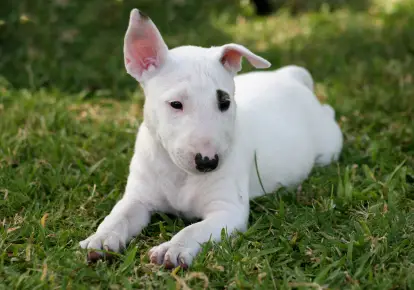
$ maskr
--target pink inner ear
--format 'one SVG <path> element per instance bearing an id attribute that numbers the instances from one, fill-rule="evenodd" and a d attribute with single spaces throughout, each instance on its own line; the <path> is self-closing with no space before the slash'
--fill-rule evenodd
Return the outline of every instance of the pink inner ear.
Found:
<path id="1" fill-rule="evenodd" d="M 256 55 L 249 50 L 243 46 L 236 44 L 228 44 L 223 46 L 220 59 L 221 63 L 228 69 L 234 73 L 240 72 L 241 68 L 241 63 L 242 57 L 245 57 L 249 62 L 252 65 L 256 68 L 267 68 L 271 65 L 268 61 L 257 55 Z"/>
<path id="2" fill-rule="evenodd" d="M 160 67 L 165 59 L 168 48 L 164 42 L 158 30 L 151 20 L 147 17 L 143 17 L 137 10 L 133 10 L 131 13 L 129 26 L 124 41 L 124 61 L 128 73 L 141 82 L 144 72 Z"/>
<path id="3" fill-rule="evenodd" d="M 125 57 L 126 64 L 131 64 L 133 70 L 138 71 L 141 75 L 143 71 L 148 70 L 150 66 L 159 67 L 160 61 L 157 51 L 160 45 L 156 35 L 150 29 L 146 29 L 139 33 L 133 32 L 127 44 L 127 48 L 128 56 Z"/>
<path id="4" fill-rule="evenodd" d="M 227 49 L 224 53 L 220 60 L 223 65 L 227 65 L 231 67 L 233 69 L 240 69 L 241 55 L 238 51 L 231 49 Z"/>

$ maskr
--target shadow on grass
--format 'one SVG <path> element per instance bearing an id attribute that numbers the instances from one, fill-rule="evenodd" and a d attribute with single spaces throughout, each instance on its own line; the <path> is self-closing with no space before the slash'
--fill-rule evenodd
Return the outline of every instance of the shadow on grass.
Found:
<path id="1" fill-rule="evenodd" d="M 217 0 L 207 2 L 146 0 L 140 2 L 138 7 L 149 15 L 160 29 L 170 47 L 186 44 L 207 46 L 218 45 L 232 41 L 242 43 L 270 60 L 274 69 L 287 64 L 303 65 L 310 70 L 317 84 L 317 93 L 323 100 L 332 103 L 340 117 L 347 116 L 341 122 L 348 138 L 364 156 L 345 153 L 348 159 L 357 163 L 368 160 L 377 161 L 382 147 L 397 144 L 401 153 L 414 153 L 411 144 L 412 133 L 407 133 L 405 124 L 413 122 L 413 103 L 414 38 L 411 29 L 414 25 L 414 6 L 407 1 L 395 6 L 392 12 L 375 12 L 373 16 L 359 11 L 367 6 L 354 6 L 354 1 L 329 1 L 335 9 L 344 8 L 333 13 L 311 13 L 303 18 L 304 23 L 296 21 L 293 27 L 282 11 L 274 17 L 260 18 L 248 15 L 240 3 L 235 0 L 223 3 Z M 56 87 L 64 92 L 90 91 L 92 95 L 120 98 L 137 87 L 136 83 L 124 70 L 122 56 L 122 42 L 130 10 L 138 5 L 133 0 L 104 2 L 73 0 L 56 0 L 46 7 L 41 0 L 31 1 L 10 1 L 2 3 L 0 18 L 6 21 L 0 27 L 1 54 L 0 65 L 0 74 L 15 87 L 28 87 L 34 89 L 47 86 Z M 285 40 L 273 42 L 272 37 L 279 36 L 284 29 L 293 35 Z M 267 32 L 255 32 L 253 28 L 259 24 L 267 28 Z M 266 44 L 266 48 L 256 49 L 262 41 Z M 231 32 L 221 25 L 235 26 Z M 349 131 L 349 128 L 360 128 L 361 132 Z M 240 30 L 243 22 L 247 22 L 245 31 Z M 243 71 L 252 70 L 246 64 Z M 325 1 L 313 1 L 313 5 Z M 370 1 L 360 1 L 361 5 Z M 283 27 L 284 18 L 287 24 Z"/>
<path id="2" fill-rule="evenodd" d="M 310 1 L 306 0 L 272 0 L 268 2 L 270 2 L 275 10 L 283 8 L 287 8 L 292 15 L 295 15 L 307 12 L 312 12 L 319 11 L 322 9 L 329 11 L 334 11 L 338 9 L 346 8 L 354 12 L 359 11 L 363 11 L 369 8 L 372 1 L 368 0 L 314 0 Z"/>
<path id="3" fill-rule="evenodd" d="M 220 45 L 234 40 L 237 32 L 233 34 L 225 33 L 220 25 L 233 24 L 237 23 L 241 17 L 253 22 L 257 20 L 252 14 L 253 8 L 236 0 L 227 1 L 145 0 L 137 2 L 131 0 L 105 1 L 55 0 L 46 5 L 40 0 L 24 1 L 6 1 L 1 4 L 0 17 L 4 22 L 0 27 L 0 53 L 2 57 L 0 61 L 0 74 L 14 86 L 34 89 L 51 86 L 67 92 L 77 92 L 83 90 L 117 98 L 134 89 L 138 85 L 124 71 L 122 56 L 122 44 L 130 10 L 136 7 L 146 12 L 158 26 L 169 47 L 187 44 L 207 46 Z M 330 73 L 341 65 L 353 52 L 367 48 L 372 49 L 374 42 L 370 41 L 375 35 L 371 29 L 363 27 L 361 31 L 356 27 L 352 29 L 324 32 L 315 31 L 309 38 L 292 40 L 290 49 L 270 48 L 264 53 L 276 64 L 296 60 L 314 68 L 317 77 L 324 76 L 318 72 Z M 273 4 L 282 7 L 294 6 L 297 11 L 318 11 L 326 6 L 331 10 L 345 8 L 355 12 L 368 9 L 370 1 L 320 0 L 311 1 L 297 0 L 272 0 Z M 323 25 L 323 17 L 316 21 L 318 26 Z M 360 51 L 362 57 L 366 59 L 366 53 Z M 408 27 L 404 33 L 409 34 Z M 398 38 L 397 31 L 393 37 Z"/>
<path id="4" fill-rule="evenodd" d="M 167 43 L 171 47 L 184 44 L 205 45 L 218 45 L 229 41 L 230 37 L 212 25 L 211 18 L 224 17 L 230 21 L 234 21 L 240 7 L 237 1 L 179 1 L 145 0 L 137 2 L 132 0 L 118 1 L 55 0 L 45 6 L 41 0 L 28 1 L 6 1 L 1 4 L 0 17 L 4 22 L 0 27 L 0 37 L 1 47 L 0 74 L 16 87 L 27 87 L 33 89 L 52 86 L 68 92 L 77 92 L 83 90 L 103 90 L 117 98 L 126 91 L 136 87 L 136 83 L 125 73 L 122 56 L 123 39 L 131 9 L 137 7 L 150 16 L 159 28 Z"/>

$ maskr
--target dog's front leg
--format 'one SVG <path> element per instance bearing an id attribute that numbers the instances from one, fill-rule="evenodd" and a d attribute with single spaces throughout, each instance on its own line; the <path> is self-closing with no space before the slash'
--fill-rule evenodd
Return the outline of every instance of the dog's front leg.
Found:
<path id="1" fill-rule="evenodd" d="M 114 207 L 110 213 L 102 222 L 97 229 L 95 233 L 86 239 L 80 242 L 80 246 L 85 249 L 96 250 L 103 250 L 118 252 L 123 249 L 128 241 L 134 236 L 140 233 L 143 228 L 148 224 L 150 217 L 150 212 L 148 206 L 141 197 L 144 196 L 141 193 L 145 185 L 130 174 L 127 185 L 125 193 L 123 197 Z M 97 251 L 93 251 L 92 254 L 88 254 L 88 258 L 93 261 L 104 257 L 104 253 Z"/>
<path id="2" fill-rule="evenodd" d="M 160 264 L 164 264 L 168 269 L 179 265 L 185 269 L 191 264 L 193 259 L 201 248 L 201 244 L 207 242 L 211 239 L 213 241 L 219 241 L 221 237 L 221 232 L 224 227 L 229 235 L 236 231 L 244 231 L 247 225 L 248 211 L 248 207 L 242 206 L 238 207 L 233 204 L 220 203 L 208 206 L 203 220 L 197 223 L 191 225 L 178 232 L 171 240 L 153 248 L 149 252 L 150 259 L 152 263 Z"/>

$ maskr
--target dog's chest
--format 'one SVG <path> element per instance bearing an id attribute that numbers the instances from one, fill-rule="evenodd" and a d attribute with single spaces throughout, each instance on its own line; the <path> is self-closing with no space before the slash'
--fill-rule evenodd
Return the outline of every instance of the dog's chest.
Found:
<path id="1" fill-rule="evenodd" d="M 202 199 L 203 191 L 195 186 L 191 182 L 191 178 L 185 177 L 180 176 L 176 181 L 175 191 L 166 191 L 166 197 L 172 210 L 175 215 L 182 216 L 188 218 L 199 218 L 201 214 L 200 209 L 200 204 L 202 204 Z"/>

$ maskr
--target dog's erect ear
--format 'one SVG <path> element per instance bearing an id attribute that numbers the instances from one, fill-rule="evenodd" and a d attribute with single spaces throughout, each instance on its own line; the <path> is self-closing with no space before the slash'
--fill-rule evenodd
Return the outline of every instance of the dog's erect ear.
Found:
<path id="1" fill-rule="evenodd" d="M 127 72 L 139 82 L 144 81 L 155 73 L 164 62 L 168 52 L 168 48 L 158 30 L 150 18 L 137 9 L 133 9 L 130 14 L 129 25 L 124 40 L 124 59 Z"/>
<path id="2" fill-rule="evenodd" d="M 228 44 L 221 47 L 220 57 L 220 61 L 226 69 L 235 74 L 241 70 L 242 57 L 245 57 L 249 62 L 252 65 L 256 68 L 268 68 L 271 66 L 270 62 L 259 56 L 253 53 L 245 47 L 241 45 L 235 44 Z"/>

